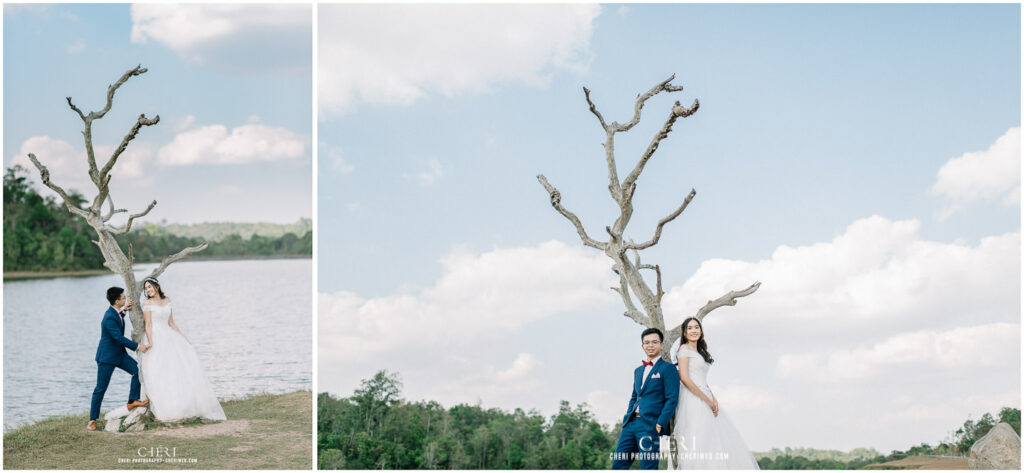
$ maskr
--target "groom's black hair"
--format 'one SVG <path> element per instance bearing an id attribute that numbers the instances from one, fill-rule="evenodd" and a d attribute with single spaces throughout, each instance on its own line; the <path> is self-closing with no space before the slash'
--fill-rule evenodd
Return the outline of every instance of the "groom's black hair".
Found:
<path id="1" fill-rule="evenodd" d="M 648 328 L 642 332 L 641 337 L 641 341 L 645 337 L 650 334 L 657 334 L 659 337 L 659 341 L 664 342 L 664 337 L 663 333 L 660 329 L 656 328 Z"/>
<path id="2" fill-rule="evenodd" d="M 112 306 L 119 298 L 124 291 L 124 289 L 119 287 L 111 287 L 107 290 L 106 297 L 108 301 Z"/>

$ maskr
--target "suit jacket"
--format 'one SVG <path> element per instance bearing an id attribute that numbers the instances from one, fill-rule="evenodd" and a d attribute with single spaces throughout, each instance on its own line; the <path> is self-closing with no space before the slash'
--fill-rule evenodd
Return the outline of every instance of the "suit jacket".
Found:
<path id="1" fill-rule="evenodd" d="M 117 311 L 111 305 L 104 315 L 101 324 L 101 335 L 95 357 L 95 361 L 108 364 L 119 365 L 127 355 L 126 349 L 136 350 L 139 347 L 137 343 L 123 336 L 125 327 L 124 322 Z"/>
<path id="2" fill-rule="evenodd" d="M 666 432 L 670 425 L 670 420 L 674 416 L 678 402 L 680 381 L 678 375 L 677 367 L 671 363 L 659 358 L 645 381 L 641 379 L 644 371 L 644 366 L 637 367 L 634 373 L 634 383 L 632 393 L 626 413 L 623 419 L 623 427 L 629 422 L 631 414 L 639 407 L 639 413 L 637 420 L 650 424 L 653 430 L 655 425 L 662 426 L 662 432 Z"/>

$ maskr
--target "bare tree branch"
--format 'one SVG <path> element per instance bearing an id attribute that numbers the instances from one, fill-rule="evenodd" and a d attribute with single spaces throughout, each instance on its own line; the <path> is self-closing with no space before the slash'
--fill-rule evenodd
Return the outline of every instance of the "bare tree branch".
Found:
<path id="1" fill-rule="evenodd" d="M 674 105 L 672 112 L 659 132 L 652 140 L 631 173 L 627 176 L 623 182 L 623 187 L 628 187 L 636 181 L 646 164 L 653 155 L 662 140 L 668 136 L 676 119 L 692 115 L 699 107 L 699 101 L 695 99 L 693 106 L 689 109 L 681 107 L 678 101 Z"/>
<path id="2" fill-rule="evenodd" d="M 675 92 L 684 90 L 682 86 L 674 86 L 669 83 L 675 78 L 675 73 L 667 79 L 656 85 L 642 95 L 638 95 L 635 104 L 634 116 L 631 121 L 621 125 L 613 121 L 612 126 L 616 132 L 624 132 L 629 130 L 640 121 L 641 111 L 646 101 L 655 95 L 663 91 L 668 92 Z"/>
<path id="3" fill-rule="evenodd" d="M 577 216 L 566 209 L 560 202 L 561 198 L 560 192 L 557 189 L 550 185 L 544 175 L 538 175 L 537 177 L 542 186 L 546 189 L 550 196 L 551 205 L 560 213 L 572 222 L 585 245 L 598 249 L 604 250 L 608 243 L 599 242 L 589 237 Z"/>
<path id="4" fill-rule="evenodd" d="M 43 184 L 50 188 L 61 196 L 67 209 L 74 214 L 88 219 L 90 214 L 74 205 L 63 188 L 51 181 L 49 170 L 43 165 L 40 162 L 33 153 L 29 153 L 28 156 L 30 160 L 35 166 L 39 170 Z"/>
<path id="5" fill-rule="evenodd" d="M 115 206 L 111 196 L 108 193 L 107 200 L 109 207 L 109 213 L 101 218 L 104 223 L 109 221 L 112 217 L 118 213 L 127 212 L 127 209 L 115 209 Z"/>
<path id="6" fill-rule="evenodd" d="M 111 233 L 118 235 L 124 234 L 130 231 L 134 219 L 145 216 L 156 206 L 157 202 L 158 201 L 154 200 L 149 205 L 144 211 L 134 214 L 130 215 L 125 225 L 122 229 L 118 229 L 111 227 L 110 228 Z"/>
<path id="7" fill-rule="evenodd" d="M 590 111 L 597 117 L 603 129 L 608 130 L 608 126 L 600 112 L 597 109 L 595 105 L 592 101 L 590 97 L 590 90 L 586 87 L 582 87 L 585 93 L 585 97 L 587 102 L 589 106 Z"/>
<path id="8" fill-rule="evenodd" d="M 91 213 L 98 215 L 100 214 L 100 210 L 104 201 L 108 199 L 109 195 L 109 184 L 111 176 L 108 175 L 101 179 L 101 182 L 98 186 L 99 191 L 90 208 Z"/>
<path id="9" fill-rule="evenodd" d="M 175 254 L 165 258 L 157 268 L 153 270 L 148 277 L 156 278 L 163 273 L 170 264 L 187 257 L 194 253 L 204 250 L 208 247 L 208 242 L 204 242 L 198 246 L 186 248 Z"/>
<path id="10" fill-rule="evenodd" d="M 106 105 L 100 112 L 91 112 L 86 116 L 78 107 L 73 104 L 71 97 L 66 97 L 67 102 L 71 108 L 80 116 L 84 123 L 84 128 L 83 132 L 89 167 L 89 176 L 98 188 L 102 186 L 103 177 L 97 168 L 93 144 L 91 128 L 93 120 L 101 118 L 111 109 L 115 91 L 131 77 L 147 72 L 147 69 L 143 68 L 139 65 L 123 74 L 116 82 L 108 87 Z M 109 167 L 105 169 L 109 172 Z M 96 208 L 94 201 L 94 209 Z"/>
<path id="11" fill-rule="evenodd" d="M 714 309 L 724 306 L 735 306 L 737 303 L 737 298 L 749 295 L 757 291 L 761 284 L 760 282 L 756 282 L 747 288 L 739 291 L 731 291 L 715 300 L 711 300 L 697 312 L 695 316 L 698 320 L 702 321 L 705 316 Z"/>
<path id="12" fill-rule="evenodd" d="M 619 273 L 620 283 L 620 287 L 612 287 L 611 289 L 619 293 L 626 308 L 624 315 L 630 318 L 639 324 L 646 326 L 649 326 L 650 322 L 649 318 L 643 315 L 637 308 L 633 302 L 632 298 L 628 291 L 628 284 L 623 273 L 620 271 L 616 271 Z"/>
<path id="13" fill-rule="evenodd" d="M 665 217 L 658 222 L 655 233 L 652 239 L 639 245 L 631 242 L 625 245 L 627 248 L 636 250 L 645 249 L 657 244 L 660 239 L 663 227 L 666 223 L 670 222 L 679 216 L 689 204 L 695 196 L 695 190 L 691 188 L 691 191 L 679 208 L 678 208 L 671 214 Z"/>
<path id="14" fill-rule="evenodd" d="M 85 121 L 86 117 L 83 113 L 78 107 L 73 104 L 72 99 L 69 95 L 68 97 L 66 97 L 67 102 L 71 109 L 76 112 L 83 121 Z"/>
<path id="15" fill-rule="evenodd" d="M 662 284 L 662 276 L 659 265 L 639 264 L 639 256 L 637 259 L 637 269 L 653 269 L 656 273 L 657 278 L 656 285 L 656 292 L 655 296 L 659 306 L 664 294 Z"/>
<path id="16" fill-rule="evenodd" d="M 135 139 L 142 126 L 151 126 L 159 123 L 159 115 L 152 119 L 147 119 L 144 113 L 140 115 L 128 134 L 124 136 L 121 142 L 108 161 L 100 171 L 100 176 L 105 177 L 110 171 L 115 164 L 118 158 L 123 152 L 131 141 Z"/>
<path id="17" fill-rule="evenodd" d="M 113 84 L 108 87 L 105 107 L 100 112 L 92 112 L 87 116 L 91 119 L 97 119 L 101 118 L 111 109 L 114 96 L 117 89 L 122 85 L 131 77 L 140 75 L 148 71 L 147 69 L 141 67 L 141 65 L 137 65 L 136 67 L 126 72 Z"/>
<path id="18" fill-rule="evenodd" d="M 700 108 L 696 99 L 690 107 L 684 107 L 676 100 L 659 132 L 653 137 L 629 174 L 620 183 L 615 155 L 615 133 L 628 131 L 640 122 L 643 107 L 648 100 L 659 93 L 683 91 L 683 87 L 672 85 L 675 74 L 635 98 L 633 118 L 627 123 L 607 122 L 593 101 L 589 88 L 583 88 L 586 101 L 591 113 L 597 118 L 605 132 L 606 138 L 604 145 L 609 181 L 609 193 L 619 206 L 620 212 L 613 224 L 604 228 L 610 238 L 608 242 L 597 242 L 589 237 L 578 217 L 561 206 L 561 194 L 540 174 L 538 179 L 550 195 L 552 206 L 572 223 L 586 246 L 600 249 L 614 261 L 612 270 L 619 278 L 619 287 L 612 287 L 621 297 L 626 310 L 624 315 L 644 326 L 661 328 L 666 334 L 666 344 L 661 356 L 670 360 L 670 345 L 681 336 L 682 328 L 677 326 L 667 331 L 661 304 L 665 293 L 661 266 L 641 263 L 639 251 L 654 246 L 659 242 L 664 226 L 678 217 L 688 206 L 697 193 L 692 189 L 676 210 L 658 222 L 651 240 L 638 244 L 623 237 L 633 212 L 632 200 L 636 191 L 638 179 L 662 141 L 669 136 L 676 120 L 690 116 Z M 717 307 L 737 304 L 736 299 L 754 293 L 761 283 L 757 282 L 745 290 L 733 291 L 718 299 L 708 302 L 697 314 L 701 318 Z M 653 291 L 640 270 L 654 270 L 656 278 Z M 627 255 L 627 250 L 634 250 L 635 263 Z"/>
<path id="19" fill-rule="evenodd" d="M 659 307 L 662 300 L 664 293 L 662 283 L 662 276 L 659 265 L 654 265 L 654 269 L 656 273 L 657 277 L 657 290 L 656 297 Z"/>

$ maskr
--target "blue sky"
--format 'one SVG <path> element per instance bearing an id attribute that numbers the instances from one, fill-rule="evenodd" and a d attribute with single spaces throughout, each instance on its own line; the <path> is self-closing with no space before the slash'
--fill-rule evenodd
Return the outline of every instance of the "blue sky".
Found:
<path id="1" fill-rule="evenodd" d="M 162 118 L 158 125 L 143 129 L 116 166 L 112 192 L 117 206 L 140 210 L 154 198 L 160 203 L 149 215 L 151 222 L 165 219 L 170 222 L 235 221 L 293 222 L 312 215 L 311 6 L 298 4 L 273 6 L 218 5 L 37 4 L 4 6 L 4 165 L 10 166 L 15 158 L 32 168 L 23 155 L 32 150 L 54 172 L 55 180 L 92 196 L 96 191 L 76 167 L 85 165 L 80 120 L 68 107 L 64 98 L 70 96 L 85 111 L 102 109 L 107 85 L 139 63 L 150 71 L 125 83 L 117 92 L 112 111 L 93 125 L 95 146 L 115 146 L 141 113 Z"/>
<path id="2" fill-rule="evenodd" d="M 536 176 L 543 173 L 596 238 L 618 213 L 608 193 L 602 130 L 585 105 L 584 85 L 607 120 L 629 121 L 636 95 L 674 74 L 683 92 L 658 95 L 646 104 L 640 125 L 616 138 L 619 173 L 623 176 L 663 122 L 673 101 L 702 102 L 697 114 L 678 121 L 640 178 L 628 235 L 646 241 L 658 220 L 675 209 L 692 187 L 698 196 L 643 257 L 665 272 L 667 318 L 677 323 L 708 300 L 761 280 L 759 292 L 708 317 L 706 331 L 716 363 L 708 379 L 753 449 L 789 446 L 897 449 L 940 440 L 966 418 L 1020 403 L 1020 358 L 1020 11 L 1018 5 L 752 5 L 394 6 L 324 5 L 319 6 L 319 390 L 345 395 L 379 368 L 401 372 L 407 398 L 556 411 L 560 399 L 587 403 L 603 422 L 613 422 L 624 410 L 631 370 L 639 361 L 639 326 L 622 316 L 607 257 L 582 245 L 570 224 L 553 210 Z"/>

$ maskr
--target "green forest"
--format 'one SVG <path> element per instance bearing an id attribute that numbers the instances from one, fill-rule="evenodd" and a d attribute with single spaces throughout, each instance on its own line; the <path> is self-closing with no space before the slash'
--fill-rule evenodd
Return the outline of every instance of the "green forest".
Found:
<path id="1" fill-rule="evenodd" d="M 4 240 L 3 271 L 63 271 L 103 269 L 103 257 L 99 249 L 92 241 L 96 238 L 93 229 L 82 219 L 72 214 L 53 196 L 41 196 L 28 180 L 28 170 L 16 165 L 6 170 L 3 180 L 3 224 Z M 155 262 L 186 247 L 198 245 L 205 239 L 210 242 L 209 247 L 192 258 L 232 258 L 312 255 L 312 236 L 311 221 L 305 219 L 294 225 L 254 224 L 209 224 L 166 226 L 151 224 L 138 224 L 136 228 L 117 239 L 127 254 L 130 245 L 137 262 Z M 88 202 L 79 192 L 69 192 L 69 198 L 81 208 Z M 244 237 L 239 233 L 224 233 L 226 227 L 249 235 Z M 183 228 L 188 229 L 185 236 L 174 232 Z M 300 234 L 282 231 L 282 229 L 305 231 Z"/>
<path id="2" fill-rule="evenodd" d="M 401 398 L 402 383 L 398 374 L 381 371 L 360 384 L 350 397 L 338 398 L 322 392 L 318 397 L 318 465 L 320 469 L 608 469 L 621 426 L 608 427 L 600 424 L 584 404 L 573 406 L 563 400 L 557 414 L 547 418 L 535 410 L 527 411 L 518 408 L 511 412 L 462 404 L 447 408 L 434 401 L 409 402 Z M 970 419 L 951 433 L 950 438 L 934 447 L 924 444 L 883 455 L 872 449 L 860 448 L 847 452 L 788 447 L 755 454 L 761 469 L 861 469 L 868 465 L 900 459 L 912 455 L 966 455 L 972 445 L 999 422 L 1007 422 L 1020 434 L 1020 409 L 1003 408 L 998 415 L 986 414 L 976 421 Z"/>

